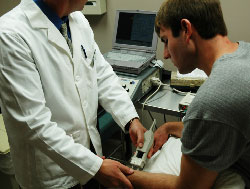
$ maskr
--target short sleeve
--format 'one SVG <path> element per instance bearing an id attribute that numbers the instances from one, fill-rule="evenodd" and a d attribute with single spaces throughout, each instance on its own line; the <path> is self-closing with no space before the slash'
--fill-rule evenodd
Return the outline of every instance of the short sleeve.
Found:
<path id="1" fill-rule="evenodd" d="M 212 170 L 220 172 L 222 170 L 228 168 L 236 162 L 243 153 L 247 143 L 243 135 L 235 129 L 229 125 L 223 124 L 219 122 L 197 119 L 189 119 L 184 121 L 184 127 L 181 140 L 182 144 L 182 148 L 181 149 L 183 154 L 187 155 L 197 163 L 203 167 Z"/>

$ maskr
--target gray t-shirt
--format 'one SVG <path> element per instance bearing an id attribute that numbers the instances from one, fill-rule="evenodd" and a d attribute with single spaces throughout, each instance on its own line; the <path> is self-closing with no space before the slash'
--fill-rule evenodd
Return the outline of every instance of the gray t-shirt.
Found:
<path id="1" fill-rule="evenodd" d="M 237 50 L 231 54 L 226 54 L 219 58 L 214 64 L 210 76 L 197 92 L 196 96 L 190 106 L 184 119 L 184 124 L 183 135 L 181 139 L 182 143 L 182 153 L 187 155 L 203 167 L 220 172 L 221 171 L 229 168 L 233 169 L 242 175 L 248 187 L 250 186 L 250 43 L 240 42 Z"/>

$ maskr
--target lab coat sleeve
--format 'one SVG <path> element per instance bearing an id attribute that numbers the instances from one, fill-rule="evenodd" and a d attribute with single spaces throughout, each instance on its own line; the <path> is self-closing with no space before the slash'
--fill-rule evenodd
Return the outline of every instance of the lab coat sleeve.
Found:
<path id="1" fill-rule="evenodd" d="M 95 45 L 96 55 L 95 54 L 96 61 L 98 85 L 98 91 L 99 101 L 103 108 L 109 112 L 112 116 L 118 125 L 124 130 L 124 127 L 132 118 L 139 117 L 131 100 L 128 94 L 121 85 L 118 77 L 114 72 L 112 68 L 109 63 L 105 60 L 98 47 L 96 43 Z"/>
<path id="2" fill-rule="evenodd" d="M 9 136 L 10 137 L 10 145 L 14 145 L 11 141 L 18 140 L 22 137 L 28 145 L 33 146 L 43 152 L 53 160 L 70 175 L 84 183 L 94 175 L 99 169 L 103 160 L 95 155 L 82 145 L 74 142 L 73 138 L 67 135 L 65 131 L 58 126 L 57 123 L 51 121 L 51 110 L 46 106 L 46 102 L 44 95 L 43 88 L 35 62 L 32 57 L 32 53 L 23 39 L 18 34 L 5 34 L 0 32 L 0 90 L 1 88 L 0 97 L 4 118 L 7 119 L 11 126 L 6 128 L 11 133 L 17 133 Z M 101 92 L 106 88 L 101 88 Z M 16 132 L 12 132 L 13 128 Z"/>

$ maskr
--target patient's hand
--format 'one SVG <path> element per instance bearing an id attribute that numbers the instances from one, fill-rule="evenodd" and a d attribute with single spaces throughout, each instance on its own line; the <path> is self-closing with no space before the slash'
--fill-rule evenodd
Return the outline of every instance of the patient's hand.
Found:
<path id="1" fill-rule="evenodd" d="M 150 158 L 162 147 L 164 143 L 168 140 L 169 134 L 167 131 L 167 125 L 165 124 L 161 126 L 155 131 L 154 136 L 154 144 L 151 148 L 148 154 L 148 158 Z"/>
<path id="2" fill-rule="evenodd" d="M 164 124 L 157 129 L 154 134 L 154 144 L 152 148 L 150 150 L 148 154 L 148 158 L 151 158 L 163 145 L 168 140 L 169 136 L 169 135 L 173 135 L 180 138 L 181 136 L 182 131 L 183 127 L 183 123 L 181 122 L 168 122 Z"/>

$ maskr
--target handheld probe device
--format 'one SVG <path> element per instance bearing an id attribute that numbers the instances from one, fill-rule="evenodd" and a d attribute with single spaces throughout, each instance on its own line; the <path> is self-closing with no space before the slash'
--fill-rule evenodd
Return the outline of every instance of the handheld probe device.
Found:
<path id="1" fill-rule="evenodd" d="M 147 155 L 149 151 L 153 144 L 154 140 L 154 136 L 153 129 L 154 129 L 156 125 L 156 121 L 155 118 L 149 130 L 144 133 L 144 144 L 142 148 L 138 147 L 137 146 L 136 151 L 134 155 L 131 159 L 130 164 L 131 164 L 133 169 L 140 170 L 142 170 L 144 167 L 146 163 L 147 159 Z"/>

